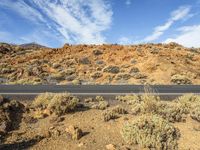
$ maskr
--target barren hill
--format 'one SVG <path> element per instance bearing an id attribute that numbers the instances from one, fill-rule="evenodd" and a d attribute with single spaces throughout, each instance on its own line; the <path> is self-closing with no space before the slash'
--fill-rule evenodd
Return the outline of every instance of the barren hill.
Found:
<path id="1" fill-rule="evenodd" d="M 6 83 L 11 84 L 148 84 L 200 84 L 200 49 L 190 48 L 186 48 L 175 43 L 165 44 L 155 44 L 133 45 L 126 46 L 118 45 L 70 45 L 66 44 L 61 48 L 54 49 L 42 47 L 24 47 L 6 44 L 0 44 L 0 81 L 2 85 Z"/>

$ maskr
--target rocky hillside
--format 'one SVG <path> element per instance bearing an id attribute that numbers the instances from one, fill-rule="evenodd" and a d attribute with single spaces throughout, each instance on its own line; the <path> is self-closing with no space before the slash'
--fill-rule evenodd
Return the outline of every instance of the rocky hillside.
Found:
<path id="1" fill-rule="evenodd" d="M 186 48 L 175 43 L 165 44 L 156 44 L 134 45 L 127 46 L 117 45 L 70 45 L 66 44 L 61 48 L 54 49 L 42 47 L 25 47 L 17 45 L 11 45 L 3 43 L 0 46 L 0 83 L 3 84 L 7 83 L 10 84 L 147 84 L 200 84 L 200 49 Z"/>

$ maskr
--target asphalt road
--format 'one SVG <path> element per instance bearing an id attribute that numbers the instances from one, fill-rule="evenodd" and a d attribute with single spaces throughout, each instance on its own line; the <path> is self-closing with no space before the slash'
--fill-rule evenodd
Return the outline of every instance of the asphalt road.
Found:
<path id="1" fill-rule="evenodd" d="M 145 92 L 144 87 L 146 86 L 142 85 L 0 85 L 0 95 L 37 95 L 41 93 L 48 92 L 56 93 L 69 92 L 75 95 L 117 95 L 132 94 L 130 93 L 137 94 L 144 94 Z M 151 94 L 162 95 L 180 95 L 188 93 L 191 93 L 200 94 L 200 85 L 152 85 L 154 86 L 150 86 L 151 90 L 150 92 Z"/>

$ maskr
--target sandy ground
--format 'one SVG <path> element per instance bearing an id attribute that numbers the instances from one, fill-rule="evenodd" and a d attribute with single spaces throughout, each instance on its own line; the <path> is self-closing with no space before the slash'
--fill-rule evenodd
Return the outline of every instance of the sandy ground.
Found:
<path id="1" fill-rule="evenodd" d="M 54 117 L 52 116 L 42 119 L 40 119 L 35 123 L 29 120 L 28 123 L 25 118 L 21 123 L 19 129 L 12 131 L 8 134 L 6 139 L 4 143 L 0 147 L 0 149 L 10 150 L 21 149 L 41 150 L 45 149 L 48 150 L 53 150 L 57 149 L 62 150 L 106 150 L 106 145 L 110 144 L 114 145 L 116 149 L 123 150 L 138 150 L 142 149 L 136 146 L 138 145 L 127 145 L 123 140 L 120 133 L 122 126 L 128 121 L 136 119 L 138 117 L 129 114 L 121 115 L 119 119 L 111 120 L 108 122 L 104 122 L 102 116 L 102 110 L 90 109 L 82 109 L 73 113 L 64 115 L 61 122 L 56 121 L 52 121 Z M 178 142 L 180 150 L 196 150 L 200 149 L 200 133 L 199 128 L 200 124 L 197 122 L 187 117 L 186 122 L 176 123 L 174 125 L 179 128 L 181 133 L 181 137 Z M 83 132 L 83 137 L 78 140 L 72 140 L 70 136 L 65 132 L 66 127 L 71 125 L 78 126 Z M 50 137 L 48 134 L 49 129 L 52 131 L 52 135 Z M 40 138 L 41 135 L 45 138 Z"/>

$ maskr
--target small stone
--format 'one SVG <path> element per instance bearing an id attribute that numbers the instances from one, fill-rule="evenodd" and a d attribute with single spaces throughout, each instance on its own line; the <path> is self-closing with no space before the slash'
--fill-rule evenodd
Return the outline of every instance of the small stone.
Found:
<path id="1" fill-rule="evenodd" d="M 93 50 L 93 54 L 97 56 L 100 55 L 104 54 L 103 53 L 103 52 L 97 49 L 95 50 Z"/>
<path id="2" fill-rule="evenodd" d="M 200 131 L 200 125 L 198 124 L 196 125 L 194 125 L 193 128 L 195 131 Z"/>
<path id="3" fill-rule="evenodd" d="M 53 113 L 48 109 L 45 109 L 43 113 L 48 116 L 49 116 Z"/>
<path id="4" fill-rule="evenodd" d="M 109 150 L 116 150 L 116 146 L 112 144 L 108 144 L 107 146 L 106 144 L 106 149 Z"/>
<path id="5" fill-rule="evenodd" d="M 46 130 L 43 130 L 45 131 L 42 131 L 41 136 L 45 138 L 50 138 L 51 136 L 51 135 L 50 131 Z"/>
<path id="6" fill-rule="evenodd" d="M 89 59 L 86 57 L 81 58 L 79 59 L 79 63 L 82 64 L 86 65 L 91 63 Z"/>
<path id="7" fill-rule="evenodd" d="M 91 75 L 91 76 L 93 79 L 97 79 L 103 76 L 104 75 L 100 72 L 96 72 Z"/>
<path id="8" fill-rule="evenodd" d="M 54 130 L 51 132 L 52 136 L 56 136 L 57 137 L 61 135 L 61 132 L 60 131 L 55 129 L 56 130 Z"/>
<path id="9" fill-rule="evenodd" d="M 120 72 L 120 68 L 117 66 L 109 66 L 103 69 L 105 70 L 102 71 L 106 72 L 116 74 Z"/>
<path id="10" fill-rule="evenodd" d="M 78 144 L 78 147 L 83 147 L 84 145 L 84 143 L 82 142 Z"/>
<path id="11" fill-rule="evenodd" d="M 69 134 L 70 134 L 71 138 L 74 140 L 79 140 L 83 135 L 83 134 L 82 130 L 75 126 L 71 125 L 67 128 L 66 129 L 65 131 Z"/>

